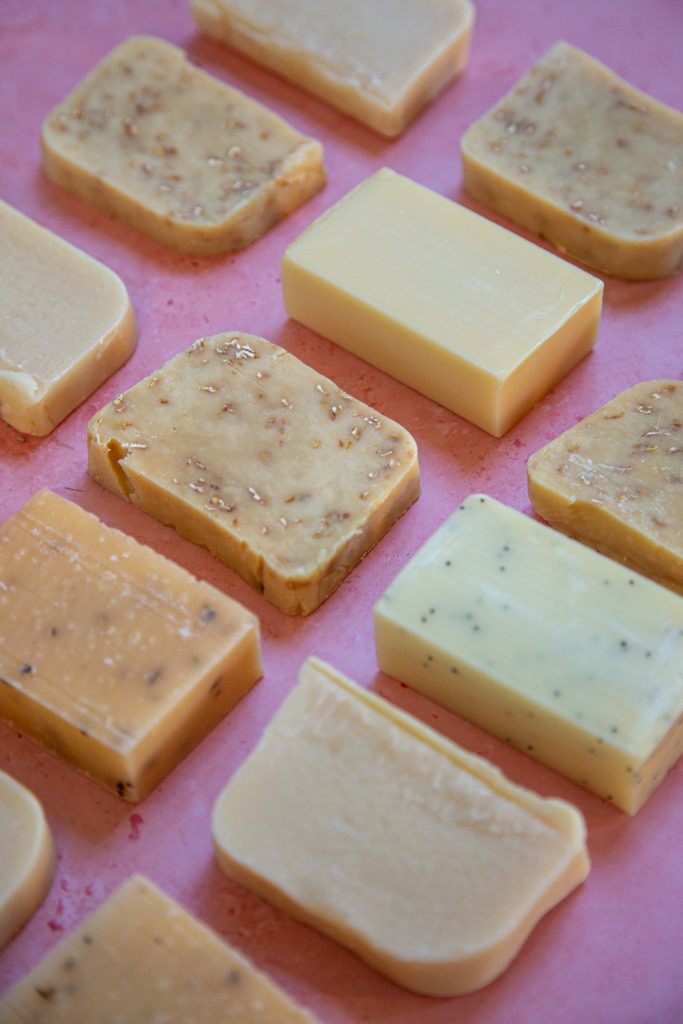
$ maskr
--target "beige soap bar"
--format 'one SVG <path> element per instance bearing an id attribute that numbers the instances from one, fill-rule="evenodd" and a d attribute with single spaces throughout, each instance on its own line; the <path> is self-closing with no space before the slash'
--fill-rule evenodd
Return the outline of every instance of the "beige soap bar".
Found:
<path id="1" fill-rule="evenodd" d="M 619 564 L 482 494 L 469 497 L 399 573 L 375 608 L 375 635 L 380 668 L 632 814 L 638 811 L 683 752 L 683 599 Z"/>
<path id="2" fill-rule="evenodd" d="M 508 782 L 495 767 L 463 750 L 315 658 L 303 665 L 299 682 L 271 722 L 260 743 L 224 789 L 214 809 L 213 834 L 218 861 L 231 877 L 352 949 L 369 964 L 406 988 L 429 995 L 445 996 L 468 992 L 489 982 L 508 965 L 539 918 L 583 880 L 589 869 L 582 816 L 565 802 L 543 799 Z"/>
<path id="3" fill-rule="evenodd" d="M 427 4 L 417 4 L 411 0 L 347 0 L 343 3 L 320 3 L 315 0 L 191 0 L 191 12 L 201 29 L 275 71 L 377 131 L 390 137 L 400 134 L 424 105 L 466 66 L 475 10 L 469 0 L 432 0 Z"/>
<path id="4" fill-rule="evenodd" d="M 215 934 L 144 877 L 133 876 L 5 995 L 4 1009 L 16 1013 L 23 1024 L 144 1024 L 160 1022 L 203 1024 L 315 1024 L 314 1018 Z"/>
<path id="5" fill-rule="evenodd" d="M 536 512 L 556 528 L 683 592 L 683 381 L 660 380 L 641 383 L 624 392 L 534 454 L 528 462 L 529 493 Z"/>
<path id="6" fill-rule="evenodd" d="M 0 950 L 28 920 L 42 903 L 52 882 L 56 860 L 55 845 L 41 805 L 34 795 L 28 789 L 6 773 L 0 771 Z"/>
<path id="7" fill-rule="evenodd" d="M 95 517 L 49 491 L 41 491 L 0 528 L 0 717 L 127 800 L 142 800 L 251 687 L 261 674 L 257 619 L 242 606 L 130 537 L 101 524 Z"/>
<path id="8" fill-rule="evenodd" d="M 319 218 L 285 252 L 282 277 L 285 303 L 288 314 L 494 435 L 501 436 L 593 348 L 599 322 L 603 289 L 602 282 L 461 206 L 386 168 L 374 174 Z"/>
<path id="9" fill-rule="evenodd" d="M 502 100 L 471 126 L 462 138 L 464 181 L 469 192 L 492 209 L 553 242 L 560 249 L 607 273 L 626 278 L 645 279 L 667 276 L 680 268 L 683 261 L 683 115 L 637 90 L 587 54 L 563 42 L 557 42 Z"/>
<path id="10" fill-rule="evenodd" d="M 17 430 L 42 436 L 50 431 L 126 361 L 136 345 L 135 319 L 126 289 L 115 273 L 0 200 L 0 235 L 3 247 L 0 262 L 0 416 Z"/>
<path id="11" fill-rule="evenodd" d="M 211 255 L 246 246 L 324 185 L 325 173 L 321 144 L 301 134 L 259 103 L 192 66 L 178 48 L 152 36 L 132 37 L 116 48 L 45 120 L 42 137 L 44 171 L 56 183 L 166 245 L 187 253 Z"/>
<path id="12" fill-rule="evenodd" d="M 294 614 L 308 614 L 324 601 L 419 495 L 419 478 L 416 445 L 406 430 L 356 399 L 279 347 L 255 336 L 234 332 L 200 340 L 97 413 L 89 425 L 89 472 L 97 481 L 208 549 L 282 610 Z"/>

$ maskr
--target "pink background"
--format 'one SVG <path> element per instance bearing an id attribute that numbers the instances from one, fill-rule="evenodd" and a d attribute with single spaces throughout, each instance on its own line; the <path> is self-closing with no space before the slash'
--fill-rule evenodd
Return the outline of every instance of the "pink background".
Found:
<path id="1" fill-rule="evenodd" d="M 544 1024 L 589 1020 L 594 1024 L 679 1024 L 683 1019 L 683 762 L 634 820 L 376 671 L 370 607 L 407 559 L 466 494 L 479 489 L 529 512 L 525 460 L 534 450 L 618 392 L 642 379 L 683 376 L 682 277 L 647 284 L 606 279 L 602 326 L 595 351 L 503 440 L 498 441 L 308 330 L 288 321 L 282 306 L 279 263 L 285 246 L 324 209 L 377 168 L 385 164 L 477 210 L 462 190 L 458 138 L 558 37 L 579 45 L 664 102 L 683 108 L 679 45 L 683 30 L 683 8 L 678 0 L 480 0 L 470 66 L 461 80 L 447 88 L 400 139 L 390 143 L 194 31 L 185 0 L 0 0 L 0 196 L 115 269 L 127 284 L 139 320 L 139 345 L 130 362 L 46 439 L 24 438 L 0 421 L 0 520 L 12 515 L 38 487 L 48 486 L 158 550 L 243 602 L 261 617 L 266 675 L 247 697 L 142 805 L 127 805 L 5 725 L 0 725 L 0 766 L 31 787 L 43 801 L 61 853 L 55 881 L 42 909 L 0 956 L 0 991 L 20 976 L 134 870 L 144 872 L 266 970 L 326 1024 L 466 1024 Z M 299 664 L 313 652 L 469 748 L 492 759 L 515 781 L 574 802 L 586 815 L 593 869 L 587 883 L 539 924 L 509 971 L 480 993 L 444 1001 L 415 996 L 388 982 L 334 943 L 272 909 L 222 875 L 212 855 L 208 821 L 216 797 L 296 680 Z M 291 619 L 270 606 L 208 554 L 88 480 L 84 439 L 87 421 L 98 408 L 201 335 L 238 328 L 275 340 L 359 397 L 401 422 L 418 439 L 423 481 L 423 497 L 329 601 L 308 619 Z M 71 198 L 45 180 L 40 169 L 38 138 L 41 120 L 111 47 L 131 33 L 154 33 L 183 47 L 211 73 L 243 89 L 325 143 L 330 181 L 322 192 L 249 249 L 223 258 L 199 259 L 177 255 Z"/>

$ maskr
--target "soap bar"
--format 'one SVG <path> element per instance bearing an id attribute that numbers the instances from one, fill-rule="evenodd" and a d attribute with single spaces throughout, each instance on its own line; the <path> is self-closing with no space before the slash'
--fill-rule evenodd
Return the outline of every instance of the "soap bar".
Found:
<path id="1" fill-rule="evenodd" d="M 9 1011 L 16 1012 L 23 1024 L 114 1024 L 115 1020 L 135 1024 L 168 1021 L 210 1024 L 315 1024 L 314 1018 L 220 938 L 147 879 L 136 874 L 122 886 L 5 995 L 4 1005 Z"/>
<path id="2" fill-rule="evenodd" d="M 267 728 L 262 740 L 219 796 L 213 815 L 213 840 L 219 862 L 228 874 L 270 901 L 341 942 L 386 976 L 415 992 L 441 996 L 465 993 L 488 983 L 508 965 L 539 918 L 583 880 L 589 870 L 583 818 L 572 806 L 557 800 L 545 800 L 507 781 L 491 764 L 463 750 L 315 658 L 304 663 L 298 683 Z"/>
<path id="3" fill-rule="evenodd" d="M 46 435 L 128 359 L 136 344 L 135 319 L 126 289 L 114 272 L 0 200 L 0 236 L 4 245 L 0 267 L 0 416 L 17 430 L 34 435 Z"/>
<path id="4" fill-rule="evenodd" d="M 455 203 L 390 170 L 384 168 L 370 177 L 310 226 L 284 253 L 282 281 L 288 314 L 496 436 L 501 436 L 593 348 L 599 321 L 603 286 L 597 279 Z"/>
<path id="5" fill-rule="evenodd" d="M 252 242 L 321 187 L 325 179 L 322 148 L 317 141 L 305 137 L 265 107 L 192 66 L 178 48 L 152 36 L 131 37 L 109 54 L 75 90 L 49 114 L 42 129 L 43 168 L 52 181 L 164 244 L 187 253 L 211 255 L 242 247 Z"/>
<path id="6" fill-rule="evenodd" d="M 419 495 L 419 480 L 416 445 L 406 430 L 359 401 L 279 347 L 255 336 L 235 332 L 202 339 L 96 414 L 88 427 L 89 472 L 97 481 L 211 551 L 281 609 L 292 614 L 308 614 L 337 589 L 342 580 Z"/>
<path id="7" fill-rule="evenodd" d="M 55 845 L 41 805 L 34 795 L 28 789 L 6 773 L 0 771 L 0 950 L 35 912 L 47 894 L 53 878 L 56 860 Z"/>
<path id="8" fill-rule="evenodd" d="M 0 717 L 129 801 L 143 799 L 251 687 L 261 674 L 257 619 L 245 608 L 166 559 L 49 491 L 41 491 L 0 527 Z"/>
<path id="9" fill-rule="evenodd" d="M 464 133 L 461 144 L 465 185 L 469 192 L 488 207 L 548 239 L 561 249 L 606 273 L 633 279 L 659 278 L 674 273 L 683 263 L 683 200 L 680 183 L 683 166 L 683 115 L 632 87 L 586 53 L 561 41 L 555 44 L 506 96 Z"/>
<path id="10" fill-rule="evenodd" d="M 675 589 L 683 590 L 683 381 L 659 380 L 640 383 L 624 392 L 534 454 L 528 462 L 529 495 L 536 510 L 551 525 Z"/>
<path id="11" fill-rule="evenodd" d="M 190 9 L 199 28 L 275 71 L 388 137 L 399 135 L 423 106 L 466 65 L 474 19 L 474 6 L 467 0 L 433 0 L 428 4 L 416 4 L 410 0 L 347 0 L 342 4 L 321 4 L 315 0 L 191 0 Z"/>
<path id="12" fill-rule="evenodd" d="M 632 814 L 638 811 L 683 751 L 683 599 L 598 553 L 481 494 L 469 497 L 402 570 L 375 607 L 375 635 L 380 668 Z"/>

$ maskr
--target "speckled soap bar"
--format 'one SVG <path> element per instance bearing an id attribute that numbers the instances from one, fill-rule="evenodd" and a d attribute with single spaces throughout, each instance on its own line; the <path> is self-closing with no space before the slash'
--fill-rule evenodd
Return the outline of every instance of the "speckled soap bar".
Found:
<path id="1" fill-rule="evenodd" d="M 482 494 L 469 497 L 402 570 L 375 607 L 375 633 L 379 666 L 384 670 L 632 814 L 636 812 L 656 788 L 683 751 L 683 599 L 617 563 Z"/>

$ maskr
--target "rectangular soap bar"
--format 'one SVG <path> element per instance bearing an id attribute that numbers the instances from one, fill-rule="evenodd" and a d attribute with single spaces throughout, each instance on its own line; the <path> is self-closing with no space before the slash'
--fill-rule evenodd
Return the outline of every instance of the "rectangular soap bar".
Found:
<path id="1" fill-rule="evenodd" d="M 233 332 L 202 339 L 97 413 L 88 427 L 89 473 L 99 482 L 206 548 L 286 613 L 307 615 L 326 599 L 419 495 L 419 475 L 415 442 L 406 430 L 350 395 L 282 349 L 256 336 Z"/>
<path id="2" fill-rule="evenodd" d="M 129 801 L 142 800 L 252 686 L 261 674 L 258 622 L 245 608 L 160 555 L 50 491 L 41 491 L 0 527 L 0 717 Z"/>
<path id="3" fill-rule="evenodd" d="M 683 751 L 683 599 L 588 548 L 481 494 L 469 497 L 402 570 L 375 607 L 375 635 L 380 668 L 632 814 L 638 811 Z"/>
<path id="4" fill-rule="evenodd" d="M 285 304 L 288 314 L 494 435 L 501 436 L 592 349 L 600 320 L 602 282 L 461 206 L 386 168 L 374 174 L 319 218 L 284 253 L 282 277 Z"/>
<path id="5" fill-rule="evenodd" d="M 341 942 L 386 976 L 418 993 L 443 996 L 468 992 L 489 982 L 509 964 L 540 917 L 579 884 L 589 871 L 583 820 L 578 811 L 560 800 L 545 800 L 513 784 L 485 760 L 475 757 L 313 657 L 303 665 L 298 683 L 274 717 L 258 745 L 220 794 L 213 815 L 213 835 L 218 861 L 227 873 L 260 895 Z"/>
<path id="6" fill-rule="evenodd" d="M 46 435 L 128 359 L 136 344 L 135 318 L 125 286 L 114 272 L 0 200 L 0 237 L 4 246 L 0 263 L 0 416 L 14 428 L 29 434 Z"/>
<path id="7" fill-rule="evenodd" d="M 136 36 L 120 44 L 47 116 L 42 133 L 43 166 L 50 180 L 168 246 L 189 253 L 211 255 L 246 246 L 324 185 L 325 173 L 321 144 L 304 136 L 264 106 L 191 65 L 180 49 L 152 36 Z"/>
<path id="8" fill-rule="evenodd" d="M 4 1010 L 16 1013 L 23 1024 L 113 1024 L 118 1021 L 128 1024 L 150 1024 L 154 1022 L 191 1022 L 195 1024 L 315 1024 L 315 1019 L 224 941 L 144 877 L 135 874 L 7 993 L 0 1003 L 0 1021 Z"/>
<path id="9" fill-rule="evenodd" d="M 553 242 L 559 248 L 606 273 L 633 279 L 659 278 L 676 272 L 683 262 L 683 204 L 681 192 L 681 169 L 683 165 L 683 115 L 637 90 L 592 57 L 565 42 L 557 42 L 499 102 L 464 133 L 461 144 L 465 186 L 471 194 L 492 209 Z"/>
<path id="10" fill-rule="evenodd" d="M 531 456 L 528 463 L 529 494 L 536 511 L 553 526 L 683 593 L 683 381 L 657 380 L 640 383 L 622 393 Z"/>
<path id="11" fill-rule="evenodd" d="M 411 0 L 347 0 L 343 3 L 320 3 L 315 0 L 191 0 L 191 13 L 201 29 L 275 71 L 390 138 L 401 133 L 423 106 L 451 79 L 465 68 L 474 20 L 474 6 L 467 0 L 432 0 L 427 4 L 416 4 Z"/>

